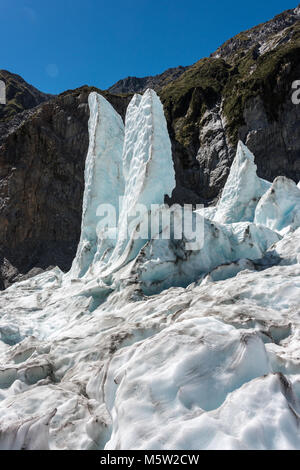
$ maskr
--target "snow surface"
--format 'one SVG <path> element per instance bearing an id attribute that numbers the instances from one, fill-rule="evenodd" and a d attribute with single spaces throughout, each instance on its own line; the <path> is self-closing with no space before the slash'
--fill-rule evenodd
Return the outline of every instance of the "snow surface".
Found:
<path id="1" fill-rule="evenodd" d="M 140 204 L 163 206 L 164 194 L 170 194 L 175 184 L 170 142 L 161 104 L 155 93 L 149 89 L 143 96 L 135 95 L 128 109 L 125 124 L 103 97 L 93 93 L 89 100 L 91 115 L 89 124 L 90 144 L 86 164 L 82 232 L 77 254 L 70 272 L 65 275 L 57 268 L 12 286 L 0 294 L 0 449 L 294 449 L 300 449 L 299 421 L 300 417 L 300 240 L 298 187 L 285 179 L 276 180 L 272 187 L 257 177 L 253 156 L 241 142 L 218 207 L 190 216 L 202 223 L 204 241 L 191 250 L 185 240 L 150 238 L 142 241 L 133 237 L 147 214 L 141 214 L 126 235 L 124 226 L 127 215 Z M 117 214 L 116 238 L 108 240 L 97 229 L 96 209 L 100 203 L 115 203 L 122 194 L 126 195 Z M 163 224 L 158 229 L 164 233 L 169 228 Z M 175 215 L 179 217 L 180 209 L 175 207 Z"/>

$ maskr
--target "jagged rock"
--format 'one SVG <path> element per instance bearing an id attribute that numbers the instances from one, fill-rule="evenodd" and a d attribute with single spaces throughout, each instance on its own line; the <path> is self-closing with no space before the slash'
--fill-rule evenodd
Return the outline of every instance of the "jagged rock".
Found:
<path id="1" fill-rule="evenodd" d="M 221 57 L 230 62 L 240 53 L 244 54 L 254 46 L 259 48 L 258 54 L 264 53 L 278 45 L 278 42 L 282 42 L 286 39 L 281 34 L 283 30 L 295 24 L 300 18 L 299 5 L 297 8 L 288 10 L 276 16 L 271 20 L 239 34 L 233 38 L 228 40 L 213 53 L 210 57 Z"/>
<path id="2" fill-rule="evenodd" d="M 188 191 L 177 191 L 178 197 L 195 195 L 193 200 L 213 202 L 219 197 L 226 180 L 235 152 L 238 140 L 242 140 L 255 155 L 258 172 L 258 176 L 272 181 L 277 175 L 283 175 L 298 182 L 300 177 L 300 142 L 298 129 L 300 124 L 300 106 L 293 104 L 291 98 L 293 81 L 299 79 L 300 67 L 298 59 L 300 51 L 300 18 L 299 9 L 288 10 L 267 23 L 258 26 L 238 35 L 223 45 L 210 58 L 202 59 L 186 71 L 177 79 L 158 91 L 164 105 L 172 142 L 178 188 L 183 188 Z M 257 52 L 257 37 L 260 46 Z"/>
<path id="3" fill-rule="evenodd" d="M 176 79 L 190 67 L 186 66 L 179 66 L 177 67 L 168 69 L 161 74 L 155 76 L 141 77 L 143 78 L 133 77 L 128 77 L 124 79 L 120 80 L 109 88 L 108 89 L 109 92 L 114 94 L 127 93 L 141 93 L 150 88 L 154 90 L 160 88 L 170 82 Z"/>

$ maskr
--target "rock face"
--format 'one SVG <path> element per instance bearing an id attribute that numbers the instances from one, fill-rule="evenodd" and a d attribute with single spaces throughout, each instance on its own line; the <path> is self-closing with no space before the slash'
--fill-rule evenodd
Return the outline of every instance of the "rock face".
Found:
<path id="1" fill-rule="evenodd" d="M 115 84 L 103 94 L 123 118 L 133 92 L 142 92 L 149 86 L 155 89 L 163 104 L 172 146 L 176 185 L 172 195 L 166 202 L 215 204 L 219 198 L 235 155 L 238 139 L 246 144 L 255 157 L 258 176 L 271 182 L 280 174 L 298 183 L 300 179 L 300 105 L 293 104 L 291 98 L 293 81 L 300 79 L 300 7 L 288 10 L 270 21 L 238 35 L 228 41 L 213 54 L 189 67 L 177 67 L 154 77 L 136 78 L 130 77 Z M 57 265 L 63 270 L 68 269 L 75 254 L 80 232 L 84 166 L 88 145 L 88 95 L 93 88 L 85 87 L 54 97 L 40 92 L 19 77 L 2 70 L 0 78 L 7 82 L 8 106 L 0 106 L 0 241 L 2 288 L 31 270 Z"/>
<path id="2" fill-rule="evenodd" d="M 173 202 L 205 202 L 212 203 L 218 198 L 227 178 L 235 153 L 238 140 L 242 140 L 255 155 L 258 175 L 271 181 L 279 174 L 293 179 L 298 183 L 300 176 L 300 141 L 299 137 L 300 107 L 293 104 L 291 98 L 293 81 L 300 78 L 300 65 L 298 59 L 300 51 L 300 7 L 284 12 L 268 22 L 257 26 L 232 38 L 208 58 L 202 59 L 189 68 L 176 79 L 163 86 L 156 86 L 156 90 L 163 102 L 172 143 L 177 183 L 173 196 Z M 122 80 L 122 92 L 140 92 L 140 82 Z"/>
<path id="3" fill-rule="evenodd" d="M 212 202 L 219 196 L 228 175 L 229 169 L 234 157 L 238 139 L 242 140 L 255 155 L 259 176 L 271 181 L 278 175 L 283 175 L 298 181 L 300 177 L 300 139 L 299 135 L 300 115 L 300 107 L 292 103 L 292 83 L 300 77 L 299 55 L 300 51 L 300 8 L 284 12 L 267 23 L 240 34 L 223 45 L 209 58 L 203 59 L 195 64 L 178 79 L 161 89 L 159 93 L 165 108 L 169 129 L 173 143 L 173 154 L 177 171 L 177 194 L 194 199 L 204 199 Z"/>

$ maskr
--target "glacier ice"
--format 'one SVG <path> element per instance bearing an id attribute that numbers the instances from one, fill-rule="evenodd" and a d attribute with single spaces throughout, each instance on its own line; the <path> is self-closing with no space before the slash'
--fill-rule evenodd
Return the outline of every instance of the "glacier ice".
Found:
<path id="1" fill-rule="evenodd" d="M 123 264 L 135 258 L 145 242 L 143 238 L 134 238 L 129 239 L 128 220 L 130 216 L 135 217 L 132 225 L 131 234 L 133 236 L 145 217 L 148 221 L 148 212 L 151 208 L 151 204 L 163 205 L 165 195 L 171 196 L 175 183 L 175 174 L 172 161 L 171 144 L 168 133 L 162 105 L 155 91 L 148 89 L 143 96 L 135 95 L 128 107 L 126 118 L 125 140 L 123 154 L 123 164 L 125 184 L 125 188 L 118 227 L 119 232 L 116 246 L 110 260 L 119 264 L 121 259 Z M 159 173 L 160 177 L 156 178 Z"/>
<path id="2" fill-rule="evenodd" d="M 203 249 L 188 251 L 182 241 L 158 239 L 149 241 L 137 257 L 131 271 L 137 273 L 144 294 L 152 295 L 172 286 L 181 286 L 186 287 L 196 279 L 208 273 L 221 264 L 233 262 L 243 258 L 254 260 L 261 257 L 270 246 L 280 240 L 280 235 L 264 227 L 245 222 L 234 224 L 226 227 L 211 221 L 204 219 L 204 228 L 203 232 L 204 244 Z"/>
<path id="3" fill-rule="evenodd" d="M 119 196 L 124 193 L 124 178 L 121 164 L 124 139 L 124 125 L 122 119 L 106 99 L 97 93 L 93 91 L 89 96 L 90 117 L 89 122 L 89 148 L 86 160 L 85 173 L 85 186 L 83 202 L 81 236 L 71 273 L 72 277 L 82 277 L 92 263 L 97 251 L 97 258 L 113 245 L 114 238 L 102 240 L 100 238 L 98 247 L 97 224 L 99 220 L 97 211 L 100 204 L 111 204 L 116 210 L 115 219 L 109 221 L 109 228 L 114 229 L 118 218 Z"/>
<path id="4" fill-rule="evenodd" d="M 109 396 L 116 393 L 110 411 L 116 418 L 107 449 L 125 448 L 152 449 L 160 448 L 160 443 L 164 442 L 167 449 L 184 449 L 186 436 L 184 432 L 174 431 L 188 421 L 195 422 L 203 413 L 218 409 L 224 402 L 227 395 L 245 383 L 270 372 L 270 366 L 264 345 L 259 337 L 237 329 L 213 318 L 195 318 L 191 319 L 182 319 L 163 331 L 139 344 L 130 355 L 124 348 L 116 354 L 110 366 L 107 377 L 105 393 Z M 204 439 L 200 430 L 195 448 Z M 115 380 L 119 385 L 115 393 Z M 129 422 L 134 422 L 136 426 L 130 427 Z M 252 359 L 254 353 L 256 359 L 255 363 Z M 127 427 L 126 434 L 121 431 Z M 133 390 L 132 395 L 128 390 Z"/>
<path id="5" fill-rule="evenodd" d="M 222 193 L 221 198 L 217 205 L 214 220 L 220 223 L 230 223 L 246 221 L 253 221 L 254 217 L 254 212 L 258 201 L 271 185 L 270 183 L 258 177 L 256 173 L 256 166 L 254 162 L 254 156 L 243 143 L 239 141 L 235 158 L 233 163 L 226 183 Z"/>
<path id="6" fill-rule="evenodd" d="M 300 226 L 300 190 L 294 182 L 286 177 L 280 176 L 275 179 L 271 187 L 263 196 L 260 200 L 256 208 L 255 215 L 255 223 L 267 226 L 267 227 L 280 233 L 285 233 L 290 230 L 294 230 Z"/>
<path id="7" fill-rule="evenodd" d="M 282 240 L 273 246 L 268 249 L 265 255 L 265 259 L 266 263 L 272 262 L 272 258 L 276 260 L 282 265 L 300 263 L 300 249 L 299 251 L 300 243 L 300 227 L 293 232 L 286 234 L 286 236 L 282 238 Z"/>
<path id="8" fill-rule="evenodd" d="M 82 233 L 77 254 L 70 275 L 76 279 L 78 271 L 77 265 L 82 265 L 82 251 L 88 251 L 85 273 L 85 285 L 81 294 L 110 292 L 111 275 L 136 257 L 148 237 L 148 232 L 145 239 L 138 237 L 139 228 L 144 222 L 148 223 L 148 214 L 152 204 L 163 205 L 165 196 L 170 196 L 175 185 L 175 176 L 172 159 L 171 145 L 161 102 L 155 92 L 149 89 L 142 95 L 135 94 L 128 107 L 125 119 L 125 131 L 120 118 L 110 105 L 103 105 L 103 96 L 99 107 L 93 110 L 94 102 L 98 97 L 97 93 L 91 95 L 90 143 L 86 166 L 86 182 L 84 197 Z M 95 215 L 98 206 L 107 203 L 119 209 L 115 211 L 116 232 L 113 240 L 104 237 L 102 231 L 96 233 L 97 219 Z M 104 181 L 103 187 L 99 189 L 98 181 Z M 85 213 L 90 214 L 91 221 L 87 221 Z M 107 159 L 110 163 L 107 169 Z M 111 175 L 107 179 L 107 172 Z M 157 181 L 157 174 L 161 175 Z M 87 222 L 89 228 L 85 229 Z M 112 198 L 112 187 L 114 191 Z"/>
<path id="9" fill-rule="evenodd" d="M 238 261 L 220 265 L 215 268 L 206 275 L 200 285 L 204 285 L 210 282 L 213 282 L 228 279 L 236 276 L 239 272 L 247 270 L 251 270 L 251 271 L 255 270 L 255 264 L 248 259 L 239 259 Z"/>
<path id="10" fill-rule="evenodd" d="M 161 104 L 155 92 L 148 90 L 143 96 L 135 95 L 128 108 L 124 126 L 122 120 L 104 98 L 93 92 L 89 99 L 91 114 L 89 124 L 90 144 L 86 163 L 82 231 L 76 257 L 70 272 L 65 274 L 56 268 L 14 285 L 0 293 L 0 449 L 300 449 L 300 361 L 299 357 L 300 323 L 300 240 L 298 187 L 280 177 L 272 186 L 257 177 L 253 156 L 241 142 L 219 205 L 189 215 L 202 223 L 204 243 L 190 250 L 185 239 L 149 237 L 143 240 L 134 237 L 153 203 L 163 210 L 164 196 L 171 193 L 175 185 L 170 142 Z M 115 204 L 117 225 L 110 221 L 116 237 L 108 239 L 97 229 L 99 204 Z M 126 231 L 126 218 L 142 206 L 147 208 L 135 218 L 130 231 Z M 165 232 L 169 227 L 161 223 L 158 232 Z M 173 211 L 179 216 L 181 209 L 177 207 Z"/>

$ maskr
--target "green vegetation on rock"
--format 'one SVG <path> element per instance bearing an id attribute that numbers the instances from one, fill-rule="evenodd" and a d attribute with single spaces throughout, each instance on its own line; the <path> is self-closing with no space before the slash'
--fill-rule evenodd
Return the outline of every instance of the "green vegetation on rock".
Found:
<path id="1" fill-rule="evenodd" d="M 249 49 L 236 48 L 230 61 L 227 62 L 221 58 L 210 57 L 200 60 L 179 78 L 166 86 L 159 93 L 162 100 L 169 125 L 170 131 L 179 142 L 186 147 L 192 146 L 198 132 L 199 123 L 205 111 L 217 104 L 222 104 L 223 113 L 226 119 L 230 141 L 234 146 L 237 142 L 239 129 L 244 123 L 243 113 L 248 100 L 253 97 L 260 96 L 263 102 L 268 116 L 271 121 L 277 119 L 280 108 L 290 92 L 292 81 L 299 78 L 300 36 L 300 24 L 296 23 L 285 31 L 284 37 L 273 39 L 278 42 L 273 49 L 261 55 L 257 53 L 257 46 L 253 46 Z M 247 42 L 250 38 L 245 32 L 233 38 L 239 42 Z"/>

